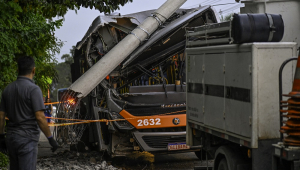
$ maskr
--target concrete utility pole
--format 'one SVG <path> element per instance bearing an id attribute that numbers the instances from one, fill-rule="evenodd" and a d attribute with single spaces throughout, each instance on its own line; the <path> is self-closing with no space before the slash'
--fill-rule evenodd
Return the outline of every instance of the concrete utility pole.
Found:
<path id="1" fill-rule="evenodd" d="M 86 96 L 112 71 L 128 56 L 139 46 L 142 41 L 143 41 L 149 36 L 177 10 L 181 6 L 187 1 L 185 0 L 167 0 L 161 7 L 155 11 L 153 16 L 148 17 L 145 21 L 136 28 L 121 41 L 112 49 L 99 61 L 78 79 L 69 87 L 69 89 L 79 93 L 78 98 L 81 98 Z"/>
<path id="2" fill-rule="evenodd" d="M 300 23 L 299 19 L 300 13 L 300 1 L 298 0 L 241 0 L 241 3 L 245 3 L 245 7 L 241 8 L 241 13 L 266 13 L 277 14 L 281 14 L 283 18 L 285 27 L 285 31 L 284 36 L 282 40 L 284 42 L 296 42 L 300 45 Z"/>

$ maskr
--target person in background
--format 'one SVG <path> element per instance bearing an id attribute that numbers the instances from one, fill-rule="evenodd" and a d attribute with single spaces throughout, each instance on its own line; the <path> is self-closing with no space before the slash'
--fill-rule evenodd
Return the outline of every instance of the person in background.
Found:
<path id="1" fill-rule="evenodd" d="M 44 111 L 45 117 L 52 117 L 53 108 L 52 104 L 46 104 L 45 107 L 45 113 Z M 48 98 L 46 98 L 46 102 L 44 103 L 51 103 L 51 100 Z M 50 123 L 51 122 L 51 118 L 47 118 L 47 123 Z"/>
<path id="2" fill-rule="evenodd" d="M 53 153 L 59 146 L 52 136 L 44 114 L 45 107 L 41 90 L 38 86 L 34 84 L 33 79 L 36 69 L 34 59 L 28 56 L 25 56 L 18 59 L 18 76 L 17 80 L 9 84 L 3 91 L 0 106 L 0 150 L 8 150 L 11 170 L 35 170 L 36 166 L 38 149 L 38 145 L 40 130 L 44 133 L 52 147 Z M 7 116 L 9 120 L 7 127 L 7 132 L 6 135 L 4 129 L 5 121 L 5 116 Z M 6 145 L 4 144 L 4 140 L 6 141 Z"/>

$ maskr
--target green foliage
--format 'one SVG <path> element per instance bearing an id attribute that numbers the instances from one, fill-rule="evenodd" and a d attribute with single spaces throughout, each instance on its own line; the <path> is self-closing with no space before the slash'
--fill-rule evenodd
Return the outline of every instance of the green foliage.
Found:
<path id="1" fill-rule="evenodd" d="M 73 59 L 70 54 L 64 54 L 61 58 L 61 59 L 66 61 L 64 62 L 69 65 L 73 63 Z"/>
<path id="2" fill-rule="evenodd" d="M 230 13 L 232 14 L 229 14 L 225 16 L 221 15 L 220 19 L 222 23 L 223 22 L 230 21 L 234 14 L 235 13 Z"/>
<path id="3" fill-rule="evenodd" d="M 55 59 L 53 53 L 58 52 L 60 47 L 62 44 L 55 38 L 54 34 L 55 28 L 59 28 L 62 24 L 62 20 L 52 21 L 47 20 L 41 13 L 39 8 L 33 9 L 27 5 L 22 6 L 15 1 L 0 0 L 0 72 L 0 91 L 11 82 L 15 80 L 17 76 L 17 59 L 21 56 L 28 55 L 34 57 L 36 62 L 36 75 L 35 80 L 45 94 L 49 85 L 40 77 L 48 77 L 52 79 L 56 79 L 57 75 L 55 72 L 54 67 Z"/>
<path id="4" fill-rule="evenodd" d="M 17 74 L 17 59 L 21 56 L 28 55 L 34 57 L 36 62 L 36 72 L 35 81 L 40 87 L 45 95 L 49 86 L 46 80 L 49 78 L 57 81 L 58 75 L 54 68 L 57 62 L 54 56 L 54 54 L 59 52 L 62 42 L 55 37 L 54 33 L 55 29 L 60 27 L 64 20 L 53 20 L 52 18 L 56 16 L 64 16 L 69 9 L 73 10 L 77 10 L 81 7 L 88 7 L 92 9 L 94 7 L 101 12 L 109 13 L 119 8 L 119 5 L 123 5 L 128 2 L 132 2 L 132 0 L 88 0 L 90 1 L 82 0 L 0 0 L 0 79 L 0 95 L 3 89 L 12 81 L 16 80 Z"/>
<path id="5" fill-rule="evenodd" d="M 61 58 L 61 59 L 65 61 L 66 62 L 59 63 L 55 66 L 55 70 L 56 70 L 59 76 L 58 77 L 58 81 L 53 83 L 52 84 L 52 89 L 54 89 L 50 92 L 52 92 L 51 100 L 52 102 L 57 101 L 57 90 L 61 88 L 68 88 L 72 83 L 71 71 L 70 66 L 73 62 L 73 56 L 75 48 L 75 46 L 72 46 L 72 49 L 70 49 L 70 54 L 63 54 Z"/>
<path id="6" fill-rule="evenodd" d="M 19 0 L 19 3 L 25 4 L 30 6 L 30 8 L 34 9 L 42 7 L 41 8 L 42 14 L 47 18 L 51 18 L 57 16 L 64 16 L 68 10 L 69 9 L 73 10 L 77 10 L 81 7 L 89 8 L 92 9 L 94 8 L 100 11 L 100 12 L 109 13 L 119 9 L 119 5 L 125 6 L 123 5 L 129 2 L 132 2 L 132 0 Z"/>
<path id="7" fill-rule="evenodd" d="M 6 169 L 9 163 L 9 159 L 8 156 L 0 152 L 0 169 L 3 169 L 1 168 Z"/>

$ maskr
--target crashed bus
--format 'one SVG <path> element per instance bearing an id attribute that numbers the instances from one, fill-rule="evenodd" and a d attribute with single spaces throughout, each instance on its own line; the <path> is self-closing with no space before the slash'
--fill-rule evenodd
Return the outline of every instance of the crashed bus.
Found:
<path id="1" fill-rule="evenodd" d="M 125 156 L 135 151 L 146 151 L 154 154 L 167 153 L 189 152 L 196 151 L 196 155 L 200 157 L 199 146 L 192 147 L 186 146 L 186 101 L 185 50 L 186 40 L 185 33 L 187 27 L 195 27 L 211 23 L 219 23 L 218 18 L 214 9 L 210 5 L 191 9 L 179 9 L 174 13 L 150 36 L 144 41 L 121 63 L 98 85 L 88 95 L 78 102 L 76 109 L 70 118 L 77 119 L 112 120 L 108 122 L 100 122 L 81 125 L 57 127 L 55 131 L 56 139 L 60 144 L 69 143 L 74 150 L 90 150 L 107 151 L 111 157 Z M 71 65 L 72 81 L 74 82 L 107 54 L 117 44 L 149 16 L 153 15 L 154 9 L 137 13 L 125 15 L 100 15 L 95 19 L 82 39 L 77 43 L 75 52 L 73 56 L 75 62 Z M 65 113 L 58 112 L 58 117 L 67 117 Z"/>

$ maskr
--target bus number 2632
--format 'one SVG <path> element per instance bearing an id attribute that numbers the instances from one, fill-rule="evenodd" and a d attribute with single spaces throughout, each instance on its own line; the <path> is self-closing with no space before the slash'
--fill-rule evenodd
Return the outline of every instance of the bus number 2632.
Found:
<path id="1" fill-rule="evenodd" d="M 140 120 L 142 119 L 137 120 L 138 124 L 138 126 L 146 126 L 151 125 L 149 126 L 157 125 L 161 125 L 160 118 L 156 118 L 154 119 L 146 119 Z"/>

